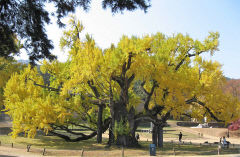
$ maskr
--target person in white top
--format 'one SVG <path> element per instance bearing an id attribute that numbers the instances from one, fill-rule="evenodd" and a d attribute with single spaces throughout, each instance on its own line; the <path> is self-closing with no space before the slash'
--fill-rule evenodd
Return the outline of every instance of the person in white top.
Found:
<path id="1" fill-rule="evenodd" d="M 225 136 L 223 136 L 222 143 L 224 147 L 228 145 L 227 141 L 226 140 Z"/>

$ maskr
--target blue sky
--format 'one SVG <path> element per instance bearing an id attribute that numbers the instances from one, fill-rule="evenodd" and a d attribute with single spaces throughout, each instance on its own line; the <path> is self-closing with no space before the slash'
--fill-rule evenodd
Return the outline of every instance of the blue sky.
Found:
<path id="1" fill-rule="evenodd" d="M 83 24 L 85 28 L 83 33 L 87 33 L 91 34 L 101 48 L 105 48 L 109 47 L 111 43 L 117 43 L 123 34 L 128 36 L 135 35 L 139 36 L 160 32 L 170 35 L 178 33 L 188 34 L 195 39 L 203 40 L 207 36 L 209 31 L 218 31 L 220 34 L 220 43 L 219 50 L 213 57 L 207 56 L 210 59 L 219 61 L 223 66 L 224 75 L 233 78 L 240 78 L 240 8 L 240 0 L 151 0 L 152 5 L 146 14 L 141 10 L 130 12 L 125 11 L 125 12 L 112 15 L 110 9 L 104 10 L 101 7 L 101 0 L 92 0 L 91 8 L 87 13 L 79 9 L 76 13 L 78 18 Z M 49 38 L 53 40 L 55 47 L 53 53 L 57 55 L 60 61 L 65 61 L 67 58 L 67 53 L 60 52 L 59 46 L 59 42 L 62 32 L 56 25 L 51 25 L 47 27 Z M 27 56 L 22 55 L 22 59 Z"/>

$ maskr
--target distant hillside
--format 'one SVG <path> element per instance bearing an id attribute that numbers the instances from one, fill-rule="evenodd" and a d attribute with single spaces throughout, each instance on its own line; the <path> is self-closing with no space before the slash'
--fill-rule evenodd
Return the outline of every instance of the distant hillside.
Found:
<path id="1" fill-rule="evenodd" d="M 224 77 L 228 80 L 240 80 L 240 79 L 231 78 L 229 77 Z"/>
<path id="2" fill-rule="evenodd" d="M 226 92 L 228 92 L 232 94 L 234 96 L 238 97 L 240 100 L 240 79 L 233 79 L 227 78 L 227 83 L 223 90 Z"/>
<path id="3" fill-rule="evenodd" d="M 232 78 L 226 77 L 224 77 L 228 80 L 232 80 Z"/>

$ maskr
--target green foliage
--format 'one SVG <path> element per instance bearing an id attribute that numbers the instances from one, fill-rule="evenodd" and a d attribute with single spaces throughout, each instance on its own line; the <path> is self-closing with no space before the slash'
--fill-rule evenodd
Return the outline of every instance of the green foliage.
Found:
<path id="1" fill-rule="evenodd" d="M 0 26 L 0 50 L 1 54 L 0 52 L 0 57 L 11 58 L 13 57 L 11 56 L 18 54 L 21 47 L 21 45 L 19 41 L 18 41 L 16 36 L 7 26 L 1 25 Z"/>
<path id="2" fill-rule="evenodd" d="M 114 126 L 114 133 L 116 139 L 117 137 L 118 136 L 125 135 L 129 135 L 131 130 L 129 124 L 129 122 L 128 121 L 121 118 L 121 120 L 119 122 L 115 121 Z"/>
<path id="3" fill-rule="evenodd" d="M 125 9 L 128 10 L 132 11 L 138 8 L 144 9 L 145 13 L 150 6 L 150 2 L 149 1 L 151 0 L 120 0 L 122 1 L 116 0 L 103 0 L 102 5 L 103 3 L 103 8 L 105 9 L 109 7 L 109 9 L 110 7 L 113 13 L 120 11 L 121 11 L 121 12 L 125 10 Z"/>

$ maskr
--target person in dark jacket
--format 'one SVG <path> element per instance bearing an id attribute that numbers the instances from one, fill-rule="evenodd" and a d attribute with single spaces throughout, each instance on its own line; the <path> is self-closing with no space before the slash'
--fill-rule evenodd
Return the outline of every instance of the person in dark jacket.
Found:
<path id="1" fill-rule="evenodd" d="M 140 138 L 138 132 L 136 135 L 136 139 L 138 142 Z"/>
<path id="2" fill-rule="evenodd" d="M 179 136 L 179 142 L 183 141 L 182 140 L 182 133 L 180 131 Z"/>

